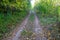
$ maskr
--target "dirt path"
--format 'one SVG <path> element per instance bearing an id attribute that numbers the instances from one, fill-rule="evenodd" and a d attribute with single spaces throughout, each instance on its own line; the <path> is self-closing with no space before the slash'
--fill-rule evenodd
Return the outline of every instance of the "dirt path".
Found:
<path id="1" fill-rule="evenodd" d="M 18 28 L 13 31 L 12 36 L 5 40 L 47 40 L 46 36 L 45 38 L 44 36 L 44 32 L 42 31 L 44 31 L 41 25 L 40 24 L 40 20 L 39 22 L 38 18 L 35 13 L 31 13 L 33 14 L 29 14 L 28 16 L 22 23 Z"/>
<path id="2" fill-rule="evenodd" d="M 41 26 L 37 16 L 35 15 L 37 14 L 33 14 L 33 16 L 30 16 L 30 17 L 26 26 L 24 30 L 26 31 L 23 31 L 22 35 L 19 37 L 19 40 L 47 40 L 47 38 L 43 36 L 46 34 L 44 34 L 44 30 L 43 30 L 42 26 Z M 32 17 L 33 17 L 32 21 L 31 18 Z M 24 34 L 24 35 L 23 36 L 23 34 Z"/>
<path id="3" fill-rule="evenodd" d="M 19 29 L 15 35 L 12 39 L 13 40 L 18 40 L 19 36 L 20 38 L 21 33 L 25 27 L 26 23 L 27 24 L 30 14 L 21 25 Z"/>
<path id="4" fill-rule="evenodd" d="M 34 25 L 35 23 L 34 28 L 35 26 L 34 31 L 37 36 L 36 35 L 36 40 L 47 40 L 47 38 L 43 36 L 44 34 L 44 32 L 42 31 L 44 31 L 41 25 L 40 26 L 40 21 L 39 21 L 37 16 L 35 15 L 37 14 L 34 14 L 35 18 Z"/>

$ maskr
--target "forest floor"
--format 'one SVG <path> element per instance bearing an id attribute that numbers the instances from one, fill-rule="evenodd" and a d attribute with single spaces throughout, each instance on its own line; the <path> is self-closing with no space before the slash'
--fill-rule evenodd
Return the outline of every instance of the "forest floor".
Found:
<path id="1" fill-rule="evenodd" d="M 29 14 L 25 20 L 21 23 L 22 24 L 18 26 L 20 27 L 18 27 L 13 31 L 9 34 L 12 34 L 7 38 L 3 39 L 6 40 L 48 40 L 47 37 L 47 33 L 46 35 L 45 30 L 43 26 L 39 24 L 41 23 L 40 22 L 38 18 L 35 13 L 30 13 L 32 14 Z"/>

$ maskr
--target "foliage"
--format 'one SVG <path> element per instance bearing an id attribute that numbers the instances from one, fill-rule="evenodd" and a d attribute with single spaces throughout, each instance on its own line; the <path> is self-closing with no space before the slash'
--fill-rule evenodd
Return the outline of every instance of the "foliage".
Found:
<path id="1" fill-rule="evenodd" d="M 30 10 L 29 6 L 30 8 L 30 1 L 28 0 L 0 0 L 0 39 L 1 40 L 1 39 L 3 36 L 4 35 L 9 32 L 14 28 L 15 28 L 15 25 L 23 20 L 28 14 L 29 9 Z"/>
<path id="2" fill-rule="evenodd" d="M 54 14 L 56 16 L 58 12 L 57 13 L 57 8 L 55 4 L 54 4 L 52 0 L 47 1 L 49 0 L 41 0 L 41 1 L 38 5 L 37 3 L 35 8 L 37 12 L 38 10 L 38 14 L 39 13 L 43 16 L 53 17 Z"/>
<path id="3" fill-rule="evenodd" d="M 60 2 L 58 5 L 58 0 L 42 0 L 37 4 L 35 6 L 35 10 L 38 16 L 39 17 L 42 24 L 42 25 L 50 27 L 48 29 L 47 35 L 48 33 L 49 37 L 48 40 L 60 40 L 60 34 L 59 36 L 60 32 L 60 29 L 59 31 L 60 27 L 60 4 L 59 6 Z M 50 26 L 48 25 L 53 24 L 55 25 Z M 57 1 L 57 2 L 56 3 L 56 1 Z M 58 25 L 59 25 L 59 26 L 58 27 Z M 47 31 L 47 30 L 46 29 L 46 31 Z"/>

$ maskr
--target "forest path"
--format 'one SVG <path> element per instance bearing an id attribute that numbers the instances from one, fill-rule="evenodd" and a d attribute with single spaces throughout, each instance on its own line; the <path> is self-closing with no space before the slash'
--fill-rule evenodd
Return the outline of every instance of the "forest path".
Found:
<path id="1" fill-rule="evenodd" d="M 20 28 L 15 29 L 12 34 L 12 37 L 10 37 L 7 39 L 5 40 L 47 40 L 47 38 L 43 36 L 45 35 L 44 32 L 43 28 L 40 24 L 40 20 L 39 22 L 37 15 L 36 17 L 36 13 L 32 13 L 28 15 L 28 16 L 22 23 L 19 27 Z"/>

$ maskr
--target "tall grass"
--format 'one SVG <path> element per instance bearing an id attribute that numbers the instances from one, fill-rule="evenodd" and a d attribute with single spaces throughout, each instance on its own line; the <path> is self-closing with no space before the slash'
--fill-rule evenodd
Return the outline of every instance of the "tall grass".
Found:
<path id="1" fill-rule="evenodd" d="M 56 4 L 59 2 L 56 3 L 56 0 L 51 1 L 53 0 L 41 0 L 39 4 L 36 4 L 35 9 L 36 12 L 41 22 L 44 26 L 46 26 L 54 23 L 54 25 L 50 26 L 51 27 L 47 26 L 49 27 L 48 30 L 49 32 L 50 30 L 50 35 L 48 39 L 51 40 L 60 40 L 60 34 L 59 36 L 60 32 L 59 28 L 60 30 L 59 26 L 60 27 L 59 23 L 60 25 L 60 5 Z M 58 22 L 58 23 L 57 24 L 57 22 Z"/>
<path id="2" fill-rule="evenodd" d="M 18 23 L 22 23 L 20 22 L 26 17 L 28 13 L 24 12 L 17 12 L 13 14 L 12 14 L 8 12 L 6 16 L 2 13 L 0 15 L 0 40 L 3 36 L 3 34 L 4 36 L 6 32 L 7 33 L 14 29 L 16 26 L 14 26 Z"/>

